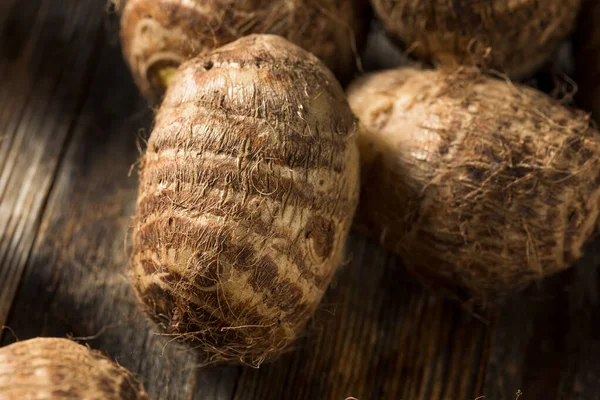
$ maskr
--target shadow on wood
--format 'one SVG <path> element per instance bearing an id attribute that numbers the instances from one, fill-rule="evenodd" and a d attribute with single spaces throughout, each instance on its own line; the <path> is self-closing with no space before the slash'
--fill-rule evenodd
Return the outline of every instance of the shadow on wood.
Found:
<path id="1" fill-rule="evenodd" d="M 59 4 L 51 0 L 32 1 L 27 4 L 10 0 L 4 6 L 9 13 L 0 16 L 2 43 L 0 50 L 0 72 L 3 84 L 0 88 L 0 194 L 0 279 L 5 286 L 0 293 L 0 325 L 4 325 L 17 286 L 33 244 L 47 200 L 67 145 L 72 137 L 73 129 L 86 97 L 90 80 L 97 63 L 102 35 L 101 26 L 103 14 L 95 8 L 100 4 L 89 1 L 67 1 Z"/>

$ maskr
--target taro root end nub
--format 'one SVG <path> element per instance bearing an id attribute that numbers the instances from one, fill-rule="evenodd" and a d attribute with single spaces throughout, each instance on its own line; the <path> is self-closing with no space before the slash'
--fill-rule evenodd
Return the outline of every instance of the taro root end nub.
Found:
<path id="1" fill-rule="evenodd" d="M 249 34 L 264 33 L 279 35 L 313 53 L 325 63 L 343 83 L 352 78 L 366 31 L 364 13 L 367 0 L 302 0 L 296 1 L 280 0 L 127 0 L 122 11 L 121 24 L 121 39 L 124 56 L 141 91 L 152 102 L 157 104 L 165 93 L 164 81 L 152 79 L 153 75 L 146 72 L 151 71 L 160 72 L 162 61 L 180 63 L 195 56 L 206 53 Z"/>

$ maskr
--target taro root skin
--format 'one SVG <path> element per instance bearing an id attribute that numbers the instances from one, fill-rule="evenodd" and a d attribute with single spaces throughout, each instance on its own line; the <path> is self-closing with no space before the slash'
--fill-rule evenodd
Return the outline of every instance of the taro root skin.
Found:
<path id="1" fill-rule="evenodd" d="M 0 348 L 0 400 L 46 400 L 75 399 L 98 400 L 116 399 L 125 400 L 149 400 L 150 398 L 145 392 L 142 385 L 129 371 L 113 362 L 98 352 L 66 339 L 54 338 L 38 338 L 19 342 Z"/>
<path id="2" fill-rule="evenodd" d="M 356 142 L 356 123 L 342 89 L 330 71 L 313 55 L 280 37 L 272 35 L 251 35 L 183 64 L 178 70 L 158 112 L 141 169 L 131 268 L 134 287 L 149 314 L 167 332 L 180 337 L 202 353 L 208 362 L 239 362 L 257 366 L 266 359 L 274 358 L 296 338 L 316 309 L 337 267 L 343 260 L 343 248 L 358 200 L 359 157 Z"/>
<path id="3" fill-rule="evenodd" d="M 530 76 L 538 68 L 550 59 L 562 40 L 570 33 L 573 28 L 580 5 L 580 0 L 489 0 L 483 1 L 463 0 L 371 0 L 376 13 L 381 20 L 390 36 L 410 53 L 420 58 L 440 63 L 447 66 L 465 65 L 476 65 L 488 67 L 508 74 L 511 78 L 520 79 Z"/>
<path id="4" fill-rule="evenodd" d="M 600 143 L 597 130 L 590 128 L 587 116 L 564 107 L 537 90 L 487 77 L 474 70 L 464 69 L 453 72 L 420 70 L 405 68 L 370 75 L 354 83 L 348 90 L 350 105 L 360 121 L 359 145 L 363 172 L 360 204 L 357 211 L 356 225 L 402 256 L 408 268 L 425 282 L 467 302 L 483 305 L 500 300 L 507 294 L 535 280 L 564 269 L 581 256 L 583 246 L 592 235 L 598 215 L 600 172 Z"/>
<path id="5" fill-rule="evenodd" d="M 124 55 L 143 94 L 151 101 L 156 103 L 160 100 L 176 67 L 183 61 L 207 52 L 252 33 L 268 33 L 282 36 L 316 55 L 344 82 L 352 77 L 356 64 L 357 48 L 361 45 L 365 31 L 363 16 L 367 0 L 146 0 L 128 0 L 124 8 L 121 23 L 121 35 Z"/>

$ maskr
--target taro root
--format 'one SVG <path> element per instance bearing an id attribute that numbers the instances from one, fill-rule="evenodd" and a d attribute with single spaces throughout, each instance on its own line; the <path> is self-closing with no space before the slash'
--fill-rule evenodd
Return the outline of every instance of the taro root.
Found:
<path id="1" fill-rule="evenodd" d="M 277 35 L 251 35 L 182 64 L 175 75 L 158 112 L 141 168 L 131 267 L 133 285 L 149 314 L 164 330 L 199 350 L 206 362 L 232 361 L 257 366 L 264 360 L 274 358 L 298 335 L 316 309 L 337 267 L 343 260 L 343 249 L 358 199 L 359 158 L 356 140 L 356 123 L 341 87 L 332 74 L 316 57 Z"/>
<path id="2" fill-rule="evenodd" d="M 124 55 L 141 90 L 153 103 L 160 100 L 177 66 L 183 61 L 209 51 L 252 33 L 268 33 L 282 36 L 316 55 L 343 81 L 351 79 L 356 65 L 356 55 L 365 31 L 363 15 L 367 0 L 142 0 L 127 0 L 121 18 L 121 35 Z"/>
<path id="3" fill-rule="evenodd" d="M 129 371 L 113 362 L 98 352 L 66 339 L 52 338 L 38 338 L 15 343 L 0 349 L 0 400 L 59 399 L 76 399 L 99 400 L 113 399 L 132 400 L 150 399 L 140 382 Z"/>
<path id="4" fill-rule="evenodd" d="M 582 11 L 577 26 L 577 30 L 574 42 L 575 68 L 575 76 L 578 87 L 578 90 L 576 99 L 579 105 L 591 112 L 595 120 L 598 121 L 600 117 L 600 2 L 597 0 L 584 0 L 582 6 Z"/>
<path id="5" fill-rule="evenodd" d="M 421 58 L 447 65 L 480 65 L 504 72 L 514 78 L 523 78 L 529 76 L 539 67 L 549 60 L 561 41 L 572 31 L 581 0 L 488 0 L 484 1 L 462 0 L 371 0 L 377 14 L 382 21 L 391 38 L 395 40 L 409 53 Z"/>
<path id="6" fill-rule="evenodd" d="M 404 68 L 370 75 L 352 84 L 348 90 L 350 106 L 359 118 L 359 149 L 361 153 L 362 179 L 361 199 L 357 212 L 356 225 L 402 256 L 408 269 L 427 283 L 464 301 L 484 304 L 497 301 L 530 282 L 564 269 L 581 256 L 583 246 L 593 233 L 598 214 L 600 173 L 600 140 L 585 114 L 565 108 L 549 97 L 533 89 L 484 76 L 479 71 L 464 68 L 451 72 Z"/>

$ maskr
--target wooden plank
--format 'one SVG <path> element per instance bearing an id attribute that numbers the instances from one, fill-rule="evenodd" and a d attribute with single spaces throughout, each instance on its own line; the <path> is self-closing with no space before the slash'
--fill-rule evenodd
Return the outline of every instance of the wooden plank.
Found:
<path id="1" fill-rule="evenodd" d="M 6 47 L 16 48 L 14 39 L 23 39 L 27 37 L 27 35 L 22 33 L 24 30 L 31 29 L 32 25 L 23 23 L 29 18 L 15 18 L 15 11 L 14 9 L 17 3 L 21 3 L 17 0 L 3 0 L 0 4 L 0 26 L 2 29 L 0 32 L 0 54 L 6 55 L 11 53 L 6 50 Z M 27 15 L 31 15 L 35 13 L 36 7 L 31 1 L 27 10 Z M 23 14 L 25 11 L 22 7 L 20 11 Z M 30 23 L 34 21 L 26 21 Z"/>
<path id="2" fill-rule="evenodd" d="M 520 390 L 527 398 L 556 398 L 558 389 L 562 350 L 564 346 L 565 333 L 561 326 L 564 317 L 561 305 L 566 281 L 571 273 L 567 271 L 544 282 L 529 288 L 525 292 L 516 294 L 499 309 L 490 340 L 490 357 L 488 361 L 488 371 L 485 384 L 485 392 L 488 399 L 514 399 Z"/>
<path id="3" fill-rule="evenodd" d="M 565 320 L 558 322 L 566 332 L 563 362 L 561 366 L 561 377 L 557 399 L 562 400 L 586 400 L 597 399 L 600 394 L 600 277 L 598 269 L 600 262 L 600 239 L 589 246 L 587 255 L 577 266 L 573 273 L 573 282 L 566 297 L 568 302 L 565 306 Z"/>
<path id="4" fill-rule="evenodd" d="M 596 399 L 600 390 L 600 334 L 598 330 L 600 317 L 600 307 L 598 300 L 599 281 L 597 267 L 600 263 L 600 243 L 597 239 L 588 247 L 585 257 L 571 269 L 547 279 L 517 295 L 501 307 L 492 335 L 487 377 L 485 387 L 486 398 L 495 399 L 511 398 L 520 390 L 525 398 L 564 399 Z"/>
<path id="5" fill-rule="evenodd" d="M 88 79 L 94 63 L 94 49 L 98 40 L 102 20 L 97 1 L 69 1 L 58 3 L 52 0 L 42 0 L 36 10 L 37 2 L 32 2 L 32 9 L 15 5 L 10 9 L 15 15 L 6 18 L 22 27 L 3 39 L 0 69 L 3 84 L 0 90 L 0 197 L 0 281 L 4 287 L 0 294 L 0 326 L 4 325 L 18 284 L 34 240 L 43 210 L 75 118 L 81 106 Z M 9 40 L 21 44 L 16 47 L 10 45 Z M 24 36 L 13 35 L 16 32 Z"/>

